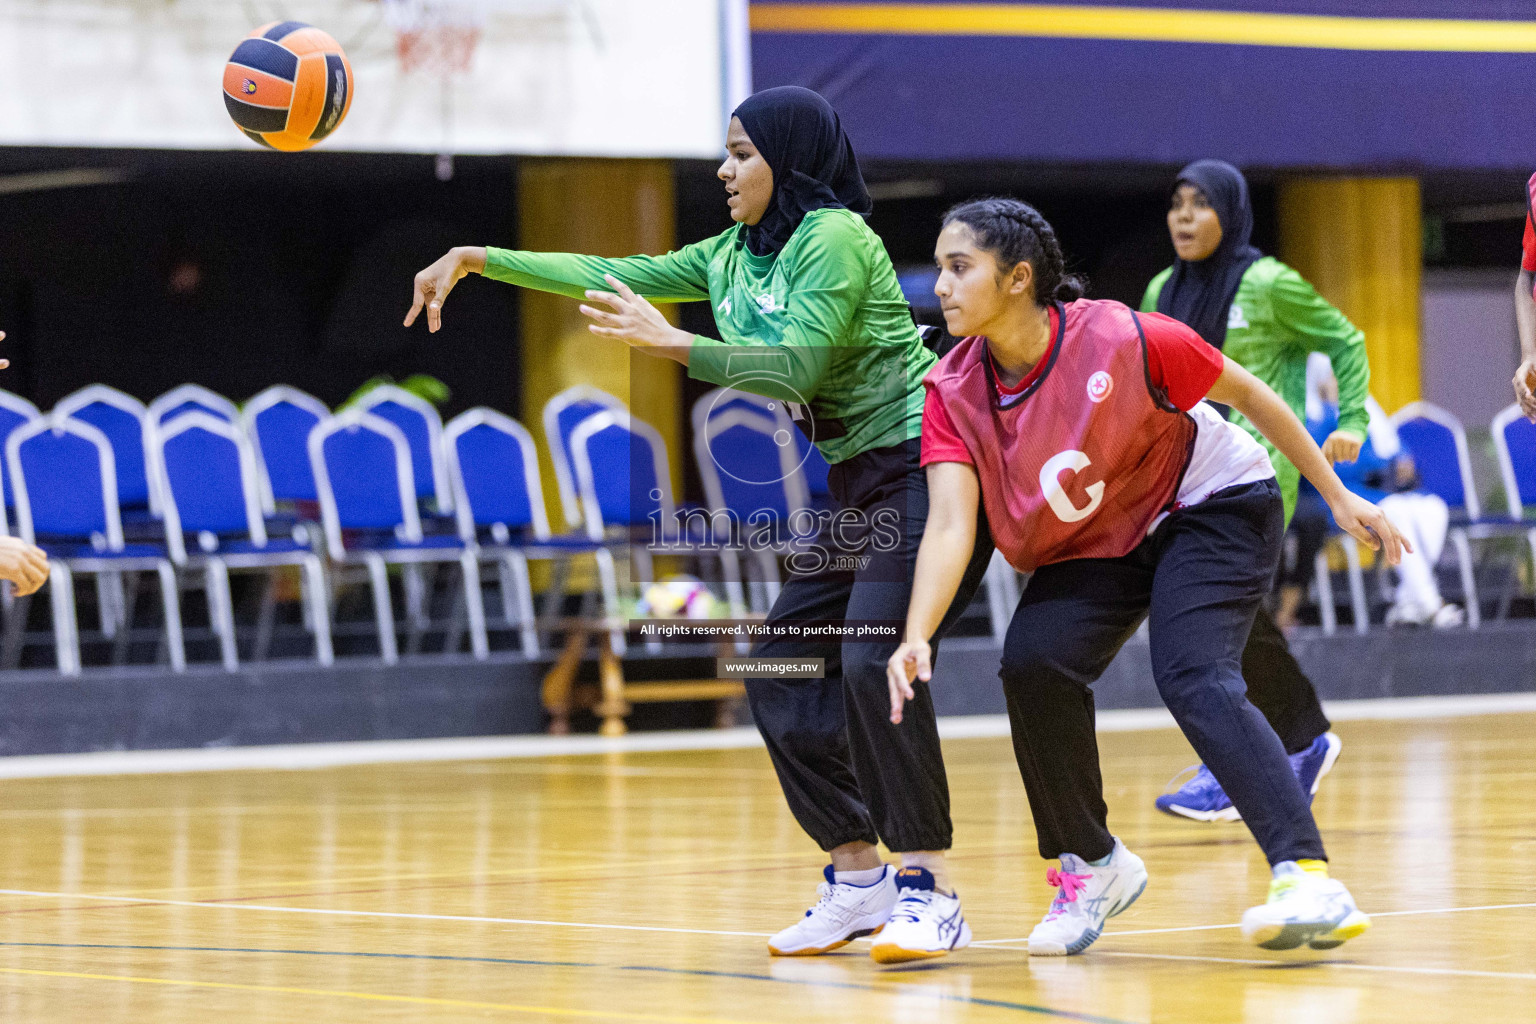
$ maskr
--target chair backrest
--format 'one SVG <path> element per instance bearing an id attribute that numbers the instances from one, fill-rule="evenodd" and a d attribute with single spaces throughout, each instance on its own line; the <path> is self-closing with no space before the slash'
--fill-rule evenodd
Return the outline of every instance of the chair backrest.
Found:
<path id="1" fill-rule="evenodd" d="M 146 406 L 134 397 L 110 386 L 97 384 L 85 387 L 59 400 L 50 415 L 67 417 L 87 423 L 101 431 L 110 441 L 115 462 L 117 498 L 121 508 L 158 507 L 158 499 L 152 499 L 147 471 L 144 443 L 144 425 L 147 415 Z"/>
<path id="2" fill-rule="evenodd" d="M 676 529 L 675 507 L 670 480 L 670 469 L 664 442 L 655 428 L 621 410 L 609 410 L 584 419 L 571 434 L 571 456 L 587 534 L 592 540 L 602 539 L 608 526 L 637 526 L 653 522 L 656 515 L 663 538 L 672 539 Z"/>
<path id="3" fill-rule="evenodd" d="M 6 441 L 6 460 L 15 489 L 18 535 L 32 543 L 38 535 L 104 544 L 107 550 L 122 550 L 123 538 L 116 489 L 117 476 L 113 446 L 103 431 L 75 418 L 53 414 L 17 428 Z"/>
<path id="4" fill-rule="evenodd" d="M 793 440 L 799 434 L 780 402 L 722 387 L 703 395 L 694 405 L 692 413 L 696 462 L 711 510 L 730 510 L 741 524 L 747 524 L 755 513 L 766 513 L 781 523 L 792 513 L 809 505 L 809 494 L 803 470 L 804 449 Z"/>
<path id="5" fill-rule="evenodd" d="M 159 424 L 189 411 L 201 411 L 218 418 L 231 422 L 239 422 L 239 409 L 231 400 L 201 385 L 188 383 L 173 388 L 151 401 L 147 407 L 146 423 Z"/>
<path id="6" fill-rule="evenodd" d="M 534 538 L 546 539 L 550 536 L 533 436 L 518 421 L 489 408 L 480 407 L 466 411 L 448 423 L 444 430 L 444 453 L 454 494 L 456 519 L 461 539 L 474 541 L 479 527 L 528 528 Z"/>
<path id="7" fill-rule="evenodd" d="M 184 533 L 248 537 L 257 547 L 265 547 L 267 538 L 259 501 L 257 461 L 248 439 L 234 423 L 195 409 L 161 423 L 156 431 L 151 455 L 163 484 L 165 532 L 174 561 L 185 561 Z"/>
<path id="8" fill-rule="evenodd" d="M 453 512 L 453 497 L 442 455 L 442 423 L 437 409 L 423 398 L 395 385 L 381 385 L 369 391 L 359 402 L 359 408 L 392 423 L 405 435 L 410 448 L 417 497 L 435 499 L 440 512 L 449 513 Z"/>
<path id="9" fill-rule="evenodd" d="M 298 389 L 284 385 L 274 385 L 254 396 L 245 405 L 241 414 L 242 424 L 256 454 L 260 480 L 262 507 L 269 514 L 273 512 L 277 501 L 317 500 L 315 482 L 308 455 L 308 436 L 316 425 L 331 414 L 322 401 Z"/>
<path id="10" fill-rule="evenodd" d="M 1532 424 L 1522 413 L 1518 404 L 1513 404 L 1500 412 L 1490 424 L 1511 519 L 1523 519 L 1525 505 L 1536 509 L 1536 424 Z"/>
<path id="11" fill-rule="evenodd" d="M 403 432 L 392 422 L 355 408 L 322 421 L 309 435 L 308 446 L 328 546 L 334 558 L 344 556 L 343 529 L 394 530 L 401 539 L 414 542 L 422 540 L 410 446 Z"/>
<path id="12" fill-rule="evenodd" d="M 35 405 L 26 399 L 7 391 L 0 390 L 0 451 L 11 433 L 20 426 L 33 422 L 41 418 L 41 413 Z M 3 493 L 3 506 L 7 508 L 14 507 L 14 493 L 9 481 L 9 471 L 3 458 L 0 458 L 0 493 Z"/>
<path id="13" fill-rule="evenodd" d="M 589 385 L 576 385 L 558 393 L 546 402 L 542 412 L 545 439 L 555 471 L 563 513 L 569 528 L 583 527 L 583 518 L 570 453 L 570 438 L 577 426 L 589 416 L 609 410 L 626 411 L 624 403 L 615 396 Z"/>
<path id="14" fill-rule="evenodd" d="M 1438 495 L 1453 509 L 1464 509 L 1470 519 L 1480 518 L 1480 508 L 1472 476 L 1470 457 L 1463 425 L 1453 414 L 1429 402 L 1411 402 L 1392 415 L 1391 419 L 1398 432 L 1402 445 L 1413 457 L 1423 490 Z"/>

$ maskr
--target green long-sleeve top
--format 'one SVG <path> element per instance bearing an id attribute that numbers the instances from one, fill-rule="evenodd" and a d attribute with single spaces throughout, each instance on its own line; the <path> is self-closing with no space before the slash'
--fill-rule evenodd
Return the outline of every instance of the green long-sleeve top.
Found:
<path id="1" fill-rule="evenodd" d="M 921 343 L 883 244 L 858 215 L 839 207 L 809 212 L 778 254 L 760 258 L 745 247 L 742 225 L 661 256 L 642 255 L 616 259 L 487 248 L 485 277 L 581 299 L 586 289 L 610 289 L 603 276 L 609 273 L 644 297 L 663 302 L 710 300 L 721 339 L 694 335 L 687 369 L 692 377 L 804 406 L 812 420 L 817 447 L 834 464 L 867 450 L 899 444 L 920 435 L 923 398 L 921 380 L 936 359 Z"/>
<path id="2" fill-rule="evenodd" d="M 1267 384 L 1301 417 L 1305 417 L 1307 356 L 1314 351 L 1328 354 L 1339 385 L 1339 428 L 1364 440 L 1369 417 L 1365 406 L 1369 384 L 1369 370 L 1363 333 L 1292 268 L 1272 257 L 1262 257 L 1245 271 L 1230 307 L 1223 353 Z M 1286 522 L 1294 510 L 1300 473 L 1245 417 L 1233 410 L 1231 418 L 1264 445 L 1275 468 L 1284 501 Z M 1155 311 L 1159 294 L 1172 271 L 1171 266 L 1150 281 L 1142 302 L 1142 311 Z"/>

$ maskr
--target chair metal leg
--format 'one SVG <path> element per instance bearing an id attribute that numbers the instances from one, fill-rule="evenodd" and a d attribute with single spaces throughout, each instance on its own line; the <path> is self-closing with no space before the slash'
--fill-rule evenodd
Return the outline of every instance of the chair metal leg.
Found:
<path id="1" fill-rule="evenodd" d="M 121 573 L 112 572 L 101 572 L 95 574 L 94 582 L 97 594 L 100 625 L 103 636 L 107 639 L 114 639 L 125 624 L 123 581 Z"/>
<path id="2" fill-rule="evenodd" d="M 255 639 L 252 650 L 252 660 L 263 661 L 268 658 L 272 639 L 276 623 L 277 601 L 276 595 L 277 573 L 282 570 L 274 570 L 260 575 L 260 593 L 256 623 Z M 309 627 L 306 609 L 305 620 L 305 629 Z M 303 588 L 301 582 L 301 598 Z"/>
<path id="3" fill-rule="evenodd" d="M 183 673 L 186 669 L 186 659 L 182 621 L 180 612 L 178 583 L 174 567 L 168 560 L 160 560 L 157 569 L 161 588 L 166 640 L 171 668 L 174 673 Z"/>
<path id="4" fill-rule="evenodd" d="M 1344 534 L 1341 538 L 1348 569 L 1348 577 L 1354 620 L 1354 629 L 1357 634 L 1365 635 L 1369 629 L 1369 607 L 1367 602 L 1362 568 L 1360 560 L 1358 543 L 1352 535 Z"/>
<path id="5" fill-rule="evenodd" d="M 126 573 L 126 579 L 119 577 L 123 585 L 117 591 L 117 599 L 122 610 L 121 621 L 123 628 L 119 629 L 112 645 L 111 662 L 114 666 L 127 664 L 128 659 L 134 613 L 141 582 L 141 573 L 137 572 Z"/>
<path id="6" fill-rule="evenodd" d="M 732 618 L 741 619 L 747 615 L 748 609 L 742 578 L 741 566 L 738 551 L 724 542 L 717 551 L 729 610 Z M 746 656 L 750 649 L 750 641 L 743 637 L 734 640 L 733 645 L 736 655 Z"/>
<path id="7" fill-rule="evenodd" d="M 1332 585 L 1331 571 L 1326 550 L 1320 550 L 1314 560 L 1314 573 L 1318 595 L 1319 613 L 1324 634 L 1330 636 L 1337 632 L 1337 617 Z"/>
<path id="8" fill-rule="evenodd" d="M 527 559 L 521 552 L 508 551 L 502 557 L 504 598 L 507 578 L 511 578 L 513 595 L 520 629 L 522 651 L 526 658 L 537 658 L 540 652 Z"/>
<path id="9" fill-rule="evenodd" d="M 424 630 L 428 628 L 430 621 L 427 605 L 428 593 L 423 566 L 416 564 L 406 564 L 402 572 L 403 590 L 407 619 L 416 630 Z"/>
<path id="10" fill-rule="evenodd" d="M 780 573 L 777 554 L 769 548 L 765 547 L 757 552 L 758 560 L 763 572 L 763 581 L 766 594 L 767 604 L 770 609 L 777 600 L 781 589 Z"/>
<path id="11" fill-rule="evenodd" d="M 593 553 L 598 568 L 601 591 L 601 614 L 603 618 L 616 619 L 620 613 L 620 607 L 615 562 L 611 551 L 603 547 Z M 610 631 L 610 647 L 614 654 L 622 658 L 628 649 L 624 628 L 615 628 Z"/>
<path id="12" fill-rule="evenodd" d="M 0 668 L 9 670 L 19 667 L 23 648 L 26 628 L 32 600 L 31 596 L 23 597 L 14 597 L 13 585 L 7 582 L 0 586 L 0 592 L 13 596 L 13 602 L 7 607 L 2 640 L 0 640 Z"/>
<path id="13" fill-rule="evenodd" d="M 480 582 L 479 562 L 475 551 L 467 549 L 461 553 L 459 561 L 467 610 L 472 653 L 475 660 L 487 660 L 489 653 L 486 619 Z"/>
<path id="14" fill-rule="evenodd" d="M 210 617 L 210 623 L 220 643 L 221 662 L 227 672 L 238 671 L 238 656 L 229 577 L 226 564 L 220 558 L 210 557 L 205 566 L 205 591 Z"/>
<path id="15" fill-rule="evenodd" d="M 63 676 L 79 676 L 81 672 L 81 662 L 75 606 L 73 573 L 64 562 L 50 560 L 50 578 L 48 583 L 52 607 L 57 669 Z"/>
<path id="16" fill-rule="evenodd" d="M 315 554 L 305 556 L 302 566 L 301 580 L 307 581 L 301 588 L 301 598 L 305 606 L 304 617 L 311 624 L 315 639 L 316 659 L 321 666 L 328 667 L 334 664 L 334 652 L 324 569 L 319 558 Z"/>
<path id="17" fill-rule="evenodd" d="M 398 664 L 399 654 L 395 631 L 395 624 L 390 595 L 387 568 L 382 556 L 374 552 L 368 552 L 363 556 L 370 579 L 382 660 L 387 665 Z"/>
<path id="18" fill-rule="evenodd" d="M 1477 590 L 1469 537 L 1463 528 L 1453 528 L 1449 534 L 1449 539 L 1456 550 L 1460 571 L 1468 628 L 1474 630 L 1481 627 L 1481 610 Z"/>

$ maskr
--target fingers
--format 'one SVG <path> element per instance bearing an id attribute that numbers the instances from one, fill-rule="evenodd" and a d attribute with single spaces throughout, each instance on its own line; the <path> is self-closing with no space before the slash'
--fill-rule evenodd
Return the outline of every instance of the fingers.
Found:
<path id="1" fill-rule="evenodd" d="M 411 307 L 405 317 L 403 324 L 407 328 L 413 325 L 424 306 L 426 299 L 426 292 L 424 284 L 419 275 L 413 284 L 413 299 Z"/>
<path id="2" fill-rule="evenodd" d="M 612 327 L 622 326 L 622 321 L 617 314 L 594 308 L 583 304 L 578 307 L 580 312 L 601 324 Z"/>
<path id="3" fill-rule="evenodd" d="M 7 359 L 0 358 L 0 370 L 8 368 L 10 364 L 9 360 Z M 0 333 L 0 339 L 3 339 L 3 333 Z"/>
<path id="4" fill-rule="evenodd" d="M 627 299 L 633 300 L 637 298 L 636 293 L 627 285 L 610 274 L 605 274 L 604 278 L 617 293 Z"/>
<path id="5" fill-rule="evenodd" d="M 913 668 L 916 659 L 910 645 L 903 644 L 894 652 L 887 665 L 887 674 L 891 705 L 890 721 L 894 724 L 900 724 L 902 720 L 904 704 L 915 697 L 910 681 Z"/>

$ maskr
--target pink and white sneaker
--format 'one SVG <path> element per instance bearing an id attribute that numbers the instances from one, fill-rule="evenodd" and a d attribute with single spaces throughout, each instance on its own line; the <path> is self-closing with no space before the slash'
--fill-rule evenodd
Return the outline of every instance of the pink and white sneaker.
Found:
<path id="1" fill-rule="evenodd" d="M 1142 859 L 1129 852 L 1117 837 L 1108 863 L 1094 867 L 1072 853 L 1060 856 L 1060 869 L 1052 868 L 1047 871 L 1047 882 L 1060 890 L 1043 920 L 1033 930 L 1027 942 L 1030 956 L 1063 956 L 1082 953 L 1099 937 L 1107 920 L 1129 908 L 1146 888 L 1147 873 Z"/>

